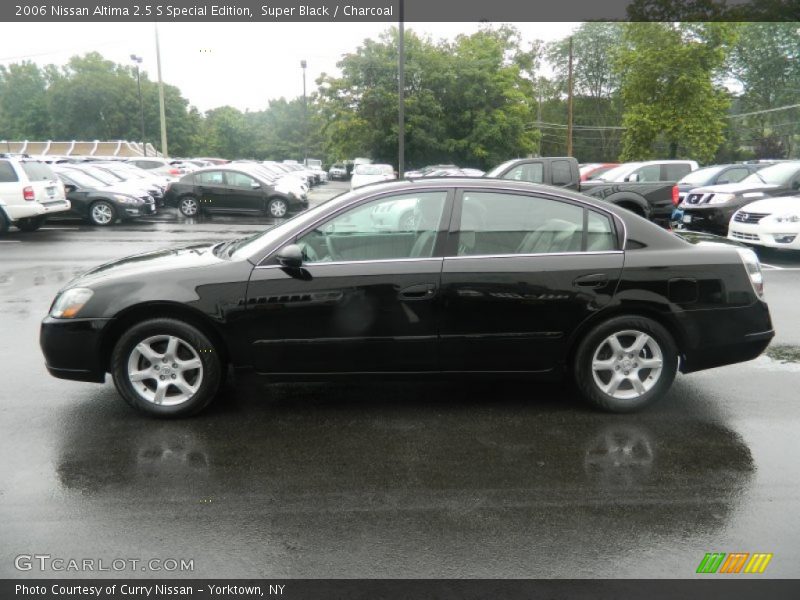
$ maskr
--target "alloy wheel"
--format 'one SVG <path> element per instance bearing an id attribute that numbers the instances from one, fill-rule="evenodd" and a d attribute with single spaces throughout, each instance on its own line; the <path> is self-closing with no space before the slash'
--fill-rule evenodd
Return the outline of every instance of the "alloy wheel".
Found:
<path id="1" fill-rule="evenodd" d="M 203 365 L 198 353 L 191 345 L 182 339 L 171 335 L 157 335 L 145 339 L 137 344 L 131 352 L 128 360 L 127 375 L 132 387 L 142 399 L 153 404 L 165 406 L 175 406 L 190 400 L 201 386 L 203 378 Z"/>
<path id="2" fill-rule="evenodd" d="M 653 337 L 643 332 L 635 330 L 626 330 L 612 333 L 600 343 L 593 354 L 592 363 L 592 375 L 598 388 L 609 396 L 621 400 L 633 400 L 645 394 L 657 384 L 661 375 L 663 366 L 663 357 L 661 348 Z"/>

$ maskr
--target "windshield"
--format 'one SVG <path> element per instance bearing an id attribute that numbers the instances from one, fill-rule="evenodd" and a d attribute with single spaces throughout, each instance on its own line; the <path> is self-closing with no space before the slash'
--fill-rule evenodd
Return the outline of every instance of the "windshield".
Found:
<path id="1" fill-rule="evenodd" d="M 67 172 L 63 172 L 64 176 L 69 178 L 73 182 L 79 186 L 86 188 L 94 188 L 103 187 L 100 181 L 93 177 L 81 171 L 75 170 L 70 170 Z M 56 172 L 61 175 L 61 171 Z"/>
<path id="2" fill-rule="evenodd" d="M 373 164 L 367 165 L 363 164 L 356 167 L 353 174 L 362 175 L 380 175 L 393 173 L 392 166 L 383 164 L 371 165 Z"/>
<path id="3" fill-rule="evenodd" d="M 678 183 L 679 184 L 702 185 L 712 178 L 726 167 L 724 166 L 717 166 L 713 167 L 702 168 L 692 172 L 682 178 Z"/>
<path id="4" fill-rule="evenodd" d="M 497 177 L 510 166 L 519 159 L 512 159 L 501 164 L 497 166 L 493 169 L 486 173 L 486 177 L 492 178 Z"/>
<path id="5" fill-rule="evenodd" d="M 110 185 L 114 183 L 118 183 L 120 180 L 120 178 L 102 170 L 94 167 L 84 167 L 79 170 L 99 180 L 106 185 Z"/>
<path id="6" fill-rule="evenodd" d="M 787 183 L 792 177 L 800 171 L 800 162 L 788 162 L 773 165 L 760 170 L 743 179 L 741 183 L 762 183 L 783 185 Z"/>
<path id="7" fill-rule="evenodd" d="M 231 255 L 234 259 L 249 258 L 258 259 L 261 252 L 275 242 L 279 240 L 293 230 L 302 228 L 304 224 L 312 222 L 326 212 L 347 201 L 359 193 L 350 191 L 340 195 L 326 202 L 299 214 L 263 232 L 239 241 Z"/>
<path id="8" fill-rule="evenodd" d="M 602 181 L 615 181 L 625 176 L 630 172 L 642 164 L 640 163 L 627 163 L 611 169 L 595 179 Z"/>

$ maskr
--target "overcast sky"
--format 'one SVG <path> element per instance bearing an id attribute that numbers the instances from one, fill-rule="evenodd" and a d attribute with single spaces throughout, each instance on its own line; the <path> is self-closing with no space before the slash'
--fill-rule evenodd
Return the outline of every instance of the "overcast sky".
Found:
<path id="1" fill-rule="evenodd" d="M 343 54 L 354 51 L 364 38 L 377 36 L 392 24 L 382 23 L 160 23 L 159 28 L 163 80 L 179 87 L 186 98 L 202 111 L 222 105 L 231 105 L 241 109 L 259 110 L 266 107 L 268 100 L 283 96 L 289 98 L 302 95 L 302 74 L 299 61 L 307 59 L 307 83 L 309 91 L 315 89 L 314 81 L 322 72 L 337 73 L 336 64 Z M 12 27 L 6 24 L 0 37 L 0 65 L 29 59 L 39 64 L 64 64 L 73 55 L 96 50 L 112 61 L 130 64 L 129 56 L 133 53 L 143 57 L 142 67 L 154 81 L 157 77 L 154 25 L 138 23 L 16 23 Z M 578 23 L 517 23 L 525 41 L 537 39 L 548 41 L 566 37 Z M 451 39 L 462 33 L 472 33 L 480 27 L 476 23 L 407 23 L 406 27 L 439 39 Z"/>

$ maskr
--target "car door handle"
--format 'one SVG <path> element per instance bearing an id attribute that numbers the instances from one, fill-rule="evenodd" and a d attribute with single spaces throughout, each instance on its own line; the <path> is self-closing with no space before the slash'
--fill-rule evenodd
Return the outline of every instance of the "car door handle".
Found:
<path id="1" fill-rule="evenodd" d="M 431 298 L 435 295 L 436 287 L 434 284 L 416 284 L 402 289 L 399 293 L 399 298 L 405 300 L 422 300 Z"/>
<path id="2" fill-rule="evenodd" d="M 604 286 L 608 283 L 608 276 L 603 273 L 598 273 L 594 274 L 591 274 L 578 277 L 573 281 L 573 285 L 579 287 L 583 287 L 596 288 Z"/>

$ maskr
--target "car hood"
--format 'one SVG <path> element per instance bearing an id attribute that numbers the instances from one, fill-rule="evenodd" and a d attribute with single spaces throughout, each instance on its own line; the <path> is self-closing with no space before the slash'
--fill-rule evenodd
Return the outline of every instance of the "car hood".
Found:
<path id="1" fill-rule="evenodd" d="M 752 182 L 746 183 L 739 183 L 723 184 L 692 188 L 691 193 L 726 193 L 739 194 L 752 191 L 764 191 L 779 188 L 778 184 L 754 183 Z"/>
<path id="2" fill-rule="evenodd" d="M 783 197 L 777 197 L 760 200 L 747 204 L 742 210 L 748 212 L 775 214 L 773 213 L 791 213 L 800 214 L 800 196 L 787 196 Z"/>
<path id="3" fill-rule="evenodd" d="M 118 280 L 122 278 L 141 276 L 145 274 L 153 275 L 170 271 L 175 271 L 207 266 L 220 263 L 225 260 L 214 255 L 212 249 L 218 242 L 213 244 L 207 243 L 190 245 L 138 254 L 102 264 L 89 270 L 67 284 L 63 289 L 80 286 L 90 286 Z"/>

